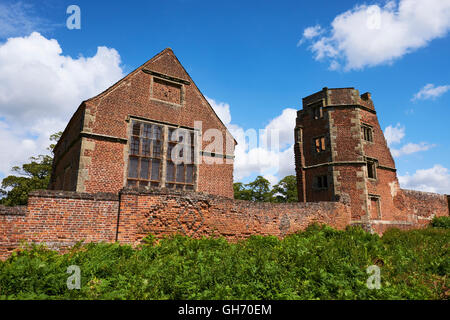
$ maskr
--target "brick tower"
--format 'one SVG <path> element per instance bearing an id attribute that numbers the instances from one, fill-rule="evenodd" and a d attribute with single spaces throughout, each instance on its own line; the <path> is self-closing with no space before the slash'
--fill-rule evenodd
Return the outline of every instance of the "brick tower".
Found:
<path id="1" fill-rule="evenodd" d="M 352 212 L 352 223 L 361 223 L 366 225 L 383 224 L 383 221 L 392 220 L 396 214 L 394 200 L 399 188 L 396 172 L 395 164 L 379 124 L 370 93 L 361 94 L 353 88 L 339 88 L 333 89 L 323 88 L 323 90 L 304 98 L 302 110 L 298 111 L 295 132 L 295 159 L 299 201 L 306 202 L 329 201 L 337 201 L 345 194 L 350 197 Z"/>

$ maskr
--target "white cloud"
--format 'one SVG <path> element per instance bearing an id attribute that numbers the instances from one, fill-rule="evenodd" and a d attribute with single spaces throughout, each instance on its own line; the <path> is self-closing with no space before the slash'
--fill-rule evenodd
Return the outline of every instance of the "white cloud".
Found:
<path id="1" fill-rule="evenodd" d="M 313 53 L 316 60 L 329 59 L 331 63 L 331 69 L 336 70 L 338 65 L 342 65 L 344 70 L 360 69 L 387 63 L 391 63 L 395 60 L 422 47 L 427 46 L 430 41 L 437 38 L 444 37 L 450 29 L 450 0 L 402 0 L 398 1 L 389 1 L 385 6 L 373 5 L 359 5 L 335 17 L 332 23 L 329 34 L 313 39 L 309 48 Z"/>
<path id="2" fill-rule="evenodd" d="M 324 30 L 322 29 L 320 25 L 316 25 L 316 26 L 309 27 L 305 29 L 304 30 L 302 39 L 297 43 L 297 46 L 299 46 L 304 42 L 307 40 L 309 40 L 318 36 L 323 33 Z"/>
<path id="3" fill-rule="evenodd" d="M 435 99 L 440 96 L 442 95 L 449 90 L 450 90 L 450 85 L 435 86 L 434 84 L 427 84 L 417 93 L 416 93 L 412 99 L 412 101 L 420 100 Z"/>
<path id="4" fill-rule="evenodd" d="M 435 166 L 429 169 L 423 169 L 417 170 L 414 174 L 410 175 L 408 172 L 406 175 L 398 177 L 401 187 L 407 189 L 411 189 L 430 192 L 441 193 L 446 194 L 450 194 L 450 174 L 449 170 L 441 165 L 437 164 Z"/>
<path id="5" fill-rule="evenodd" d="M 21 36 L 29 34 L 33 31 L 39 30 L 42 31 L 49 30 L 51 27 L 49 23 L 45 20 L 36 16 L 33 12 L 33 7 L 29 4 L 25 4 L 21 2 L 7 4 L 5 3 L 0 3 L 0 38 L 5 38 L 13 36 Z"/>
<path id="6" fill-rule="evenodd" d="M 205 96 L 205 97 L 218 116 L 222 121 L 225 125 L 229 125 L 231 122 L 231 117 L 230 108 L 229 104 L 221 102 L 216 102 L 215 100 Z"/>
<path id="7" fill-rule="evenodd" d="M 295 174 L 293 146 L 294 140 L 293 134 L 295 125 L 296 114 L 296 110 L 291 108 L 287 108 L 282 111 L 280 115 L 271 120 L 265 128 L 260 130 L 252 129 L 245 129 L 237 125 L 231 123 L 231 116 L 229 104 L 206 97 L 206 98 L 220 118 L 228 128 L 238 143 L 235 150 L 234 177 L 236 181 L 240 181 L 253 175 L 262 175 L 274 185 L 278 180 L 288 175 Z"/>
<path id="8" fill-rule="evenodd" d="M 436 145 L 431 145 L 423 142 L 418 144 L 412 143 L 408 143 L 404 145 L 399 149 L 391 148 L 391 152 L 393 157 L 399 157 L 404 155 L 408 155 L 414 153 L 422 151 L 426 151 L 435 146 Z"/>
<path id="9" fill-rule="evenodd" d="M 397 123 L 395 127 L 391 125 L 385 128 L 384 135 L 391 152 L 392 156 L 397 158 L 404 155 L 408 155 L 414 153 L 427 150 L 435 146 L 434 144 L 429 144 L 425 142 L 418 143 L 409 143 L 405 144 L 399 148 L 393 148 L 391 145 L 398 144 L 402 141 L 405 136 L 405 127 Z"/>
<path id="10" fill-rule="evenodd" d="M 49 135 L 63 129 L 76 109 L 82 101 L 95 95 L 104 90 L 124 75 L 120 65 L 120 57 L 116 50 L 98 46 L 97 53 L 92 57 L 85 58 L 81 56 L 75 59 L 62 55 L 62 50 L 57 40 L 46 38 L 34 31 L 30 36 L 11 38 L 0 46 L 0 136 L 1 150 L 12 150 L 8 152 L 0 152 L 0 175 L 7 175 L 11 166 L 21 164 L 29 157 L 46 151 Z"/>
<path id="11" fill-rule="evenodd" d="M 286 147 L 294 144 L 294 130 L 296 123 L 297 110 L 290 108 L 285 108 L 279 116 L 271 120 L 264 130 L 261 137 L 263 141 L 266 141 L 269 148 L 271 147 L 271 140 L 272 138 L 276 139 L 279 143 L 279 149 L 285 149 Z"/>
<path id="12" fill-rule="evenodd" d="M 390 144 L 398 143 L 404 138 L 405 134 L 405 129 L 404 125 L 403 128 L 398 122 L 395 127 L 391 126 L 391 125 L 385 128 L 384 135 L 386 139 L 388 146 L 392 145 Z"/>

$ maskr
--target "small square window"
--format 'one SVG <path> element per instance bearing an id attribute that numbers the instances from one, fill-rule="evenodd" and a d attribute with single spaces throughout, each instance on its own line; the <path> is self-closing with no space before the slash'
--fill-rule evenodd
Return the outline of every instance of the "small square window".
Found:
<path id="1" fill-rule="evenodd" d="M 368 178 L 372 179 L 376 179 L 376 162 L 373 160 L 367 160 L 367 168 Z"/>
<path id="2" fill-rule="evenodd" d="M 314 139 L 314 146 L 316 153 L 320 153 L 326 150 L 325 137 L 319 137 Z"/>
<path id="3" fill-rule="evenodd" d="M 318 189 L 327 189 L 328 187 L 328 179 L 327 175 L 323 175 L 321 176 L 316 176 L 315 179 L 315 187 Z"/>
<path id="4" fill-rule="evenodd" d="M 363 125 L 362 127 L 361 125 L 361 130 L 362 136 L 364 140 L 369 142 L 373 142 L 373 131 L 371 127 L 369 126 Z"/>
<path id="5" fill-rule="evenodd" d="M 370 218 L 376 220 L 381 219 L 381 210 L 380 197 L 378 196 L 371 196 L 369 195 L 370 204 L 369 210 Z"/>
<path id="6" fill-rule="evenodd" d="M 314 119 L 318 119 L 323 118 L 323 107 L 319 106 L 315 107 L 313 107 L 313 117 Z"/>

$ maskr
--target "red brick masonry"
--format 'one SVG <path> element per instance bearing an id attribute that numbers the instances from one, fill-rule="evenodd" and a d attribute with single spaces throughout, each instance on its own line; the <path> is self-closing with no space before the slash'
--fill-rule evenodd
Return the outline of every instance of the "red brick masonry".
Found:
<path id="1" fill-rule="evenodd" d="M 314 222 L 326 224 L 341 230 L 351 223 L 351 210 L 348 197 L 343 196 L 339 202 L 318 202 L 279 204 L 269 203 L 255 203 L 247 201 L 238 201 L 223 197 L 192 192 L 179 192 L 162 189 L 143 191 L 122 190 L 119 194 L 105 193 L 92 194 L 56 191 L 37 191 L 30 194 L 28 208 L 22 207 L 9 208 L 0 206 L 0 258 L 4 259 L 24 241 L 31 243 L 45 243 L 48 247 L 59 250 L 72 245 L 81 240 L 88 242 L 117 242 L 136 245 L 150 232 L 159 238 L 174 233 L 179 233 L 194 237 L 214 235 L 223 236 L 230 240 L 246 238 L 253 234 L 272 235 L 279 237 L 305 229 L 308 225 Z M 449 215 L 447 196 L 407 190 L 401 190 L 395 198 L 396 205 L 405 213 L 401 216 L 396 216 L 394 222 L 364 226 L 381 234 L 389 227 L 418 228 L 425 226 L 435 216 Z"/>

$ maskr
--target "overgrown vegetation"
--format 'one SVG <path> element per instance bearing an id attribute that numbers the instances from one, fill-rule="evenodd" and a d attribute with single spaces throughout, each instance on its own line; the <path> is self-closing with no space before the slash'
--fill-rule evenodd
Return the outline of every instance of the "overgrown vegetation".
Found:
<path id="1" fill-rule="evenodd" d="M 368 233 L 357 227 L 350 227 L 345 231 L 338 231 L 326 226 L 313 225 L 306 230 L 280 240 L 274 237 L 254 236 L 244 241 L 231 244 L 222 238 L 208 238 L 197 240 L 176 235 L 157 242 L 150 235 L 144 244 L 134 249 L 130 246 L 115 244 L 97 244 L 77 245 L 64 255 L 36 246 L 15 253 L 6 262 L 0 262 L 0 298 L 5 299 L 449 299 L 449 230 L 444 228 L 431 228 L 411 231 L 389 230 L 381 237 Z M 381 290 L 369 290 L 365 284 L 369 276 L 366 272 L 367 266 L 378 264 L 381 269 Z M 66 272 L 69 265 L 78 265 L 81 270 L 81 290 L 68 290 L 66 283 L 69 276 Z"/>
<path id="2" fill-rule="evenodd" d="M 432 219 L 431 225 L 436 228 L 450 228 L 450 217 L 448 216 L 445 216 L 441 217 L 436 217 Z"/>

